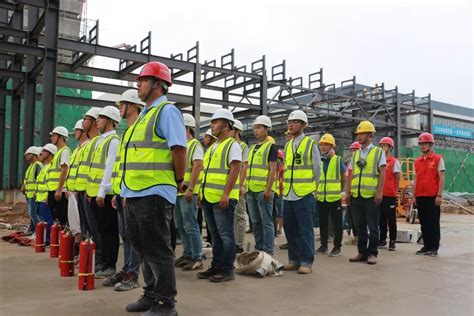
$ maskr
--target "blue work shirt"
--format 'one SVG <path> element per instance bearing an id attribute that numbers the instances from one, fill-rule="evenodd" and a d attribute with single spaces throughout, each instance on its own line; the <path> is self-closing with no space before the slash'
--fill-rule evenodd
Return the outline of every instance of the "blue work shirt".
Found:
<path id="1" fill-rule="evenodd" d="M 158 136 L 167 140 L 168 149 L 175 146 L 187 147 L 187 141 L 183 117 L 179 109 L 173 105 L 167 105 L 161 110 L 155 131 Z M 121 188 L 121 196 L 125 198 L 142 197 L 153 195 L 158 195 L 164 198 L 172 204 L 176 204 L 177 192 L 177 188 L 169 185 L 157 185 L 141 191 L 135 191 L 128 189 L 122 181 Z M 167 100 L 166 96 L 161 96 L 153 102 L 149 108 L 145 108 L 141 113 L 139 120 L 152 108 L 155 107 L 162 102 Z"/>

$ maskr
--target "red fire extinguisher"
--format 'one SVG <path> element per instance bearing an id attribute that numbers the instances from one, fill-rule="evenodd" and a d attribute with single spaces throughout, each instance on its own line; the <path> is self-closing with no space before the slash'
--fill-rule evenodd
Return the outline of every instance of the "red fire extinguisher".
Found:
<path id="1" fill-rule="evenodd" d="M 71 232 L 71 231 L 67 230 L 61 237 L 61 245 L 60 256 L 61 254 L 60 263 L 60 275 L 64 277 L 70 276 L 74 276 L 74 237 Z"/>
<path id="2" fill-rule="evenodd" d="M 50 231 L 50 257 L 53 258 L 57 258 L 59 253 L 59 233 L 61 229 L 61 225 L 56 222 L 51 226 Z"/>
<path id="3" fill-rule="evenodd" d="M 66 232 L 67 227 L 65 227 L 65 228 L 59 231 L 59 238 L 58 236 L 59 245 L 58 250 L 59 248 L 58 268 L 61 268 L 61 254 L 62 242 L 62 238 L 63 236 Z"/>
<path id="4" fill-rule="evenodd" d="M 94 289 L 95 284 L 94 277 L 95 255 L 95 251 L 96 247 L 94 242 L 89 238 L 80 243 L 79 258 L 78 286 L 79 290 L 90 290 Z"/>
<path id="5" fill-rule="evenodd" d="M 35 248 L 35 252 L 39 253 L 41 252 L 45 252 L 46 231 L 46 223 L 43 221 L 41 221 L 37 223 L 35 231 L 36 237 Z"/>

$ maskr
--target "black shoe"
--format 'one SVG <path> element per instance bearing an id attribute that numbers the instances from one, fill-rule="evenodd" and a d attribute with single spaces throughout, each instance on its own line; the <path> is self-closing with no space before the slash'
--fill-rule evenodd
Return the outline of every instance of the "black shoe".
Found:
<path id="1" fill-rule="evenodd" d="M 197 273 L 198 280 L 199 279 L 209 279 L 209 277 L 217 273 L 219 271 L 213 267 L 211 266 L 205 271 Z"/>
<path id="2" fill-rule="evenodd" d="M 334 247 L 331 251 L 329 255 L 331 257 L 336 257 L 341 255 L 341 252 L 340 247 Z"/>
<path id="3" fill-rule="evenodd" d="M 178 314 L 176 310 L 174 305 L 167 304 L 160 302 L 155 302 L 152 307 L 152 308 L 147 311 L 143 314 L 141 315 L 146 316 L 177 316 Z"/>
<path id="4" fill-rule="evenodd" d="M 120 271 L 112 276 L 105 279 L 103 283 L 103 286 L 116 286 L 114 285 L 122 281 L 125 275 L 126 274 L 122 271 Z"/>
<path id="5" fill-rule="evenodd" d="M 395 241 L 394 240 L 390 240 L 389 243 L 389 244 L 388 250 L 391 251 L 395 251 L 396 247 L 395 245 Z"/>
<path id="6" fill-rule="evenodd" d="M 429 249 L 425 248 L 427 247 L 422 247 L 422 248 L 417 251 L 416 250 L 416 255 L 423 255 L 427 252 L 429 252 Z"/>
<path id="7" fill-rule="evenodd" d="M 229 271 L 227 272 L 221 272 L 210 276 L 209 279 L 211 282 L 218 283 L 223 282 L 230 281 L 235 279 L 234 273 L 233 271 Z"/>
<path id="8" fill-rule="evenodd" d="M 435 257 L 438 256 L 438 251 L 436 250 L 430 250 L 432 251 L 428 251 L 424 253 L 426 255 L 431 257 Z"/>
<path id="9" fill-rule="evenodd" d="M 181 257 L 175 260 L 175 267 L 182 267 L 189 263 L 190 261 L 191 263 L 191 261 L 183 256 L 181 256 Z"/>
<path id="10" fill-rule="evenodd" d="M 323 246 L 323 245 L 319 247 L 316 251 L 317 253 L 326 254 L 328 253 L 328 248 L 327 246 Z"/>
<path id="11" fill-rule="evenodd" d="M 379 249 L 384 248 L 387 246 L 387 242 L 385 240 L 383 241 L 379 241 L 378 247 Z"/>
<path id="12" fill-rule="evenodd" d="M 107 266 L 103 263 L 100 262 L 96 264 L 95 267 L 95 273 L 96 273 L 105 269 L 106 267 Z"/>
<path id="13" fill-rule="evenodd" d="M 285 250 L 289 249 L 288 248 L 288 243 L 286 243 L 281 245 L 280 244 L 279 248 Z"/>
<path id="14" fill-rule="evenodd" d="M 153 307 L 155 300 L 153 297 L 142 295 L 136 302 L 128 304 L 125 309 L 129 312 L 143 312 L 147 311 Z"/>

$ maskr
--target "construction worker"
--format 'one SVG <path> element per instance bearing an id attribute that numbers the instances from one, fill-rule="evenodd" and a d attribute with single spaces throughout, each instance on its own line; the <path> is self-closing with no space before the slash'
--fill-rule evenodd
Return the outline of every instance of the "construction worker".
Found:
<path id="1" fill-rule="evenodd" d="M 130 138 L 125 145 L 121 195 L 125 200 L 125 218 L 131 243 L 141 258 L 145 287 L 145 293 L 138 301 L 127 305 L 126 309 L 130 312 L 149 311 L 147 315 L 177 315 L 174 298 L 177 294 L 174 264 L 174 254 L 171 245 L 171 218 L 178 191 L 183 193 L 187 142 L 183 118 L 179 109 L 167 100 L 168 89 L 172 85 L 170 69 L 160 62 L 150 62 L 145 64 L 137 78 L 138 96 L 146 105 L 130 134 Z"/>
<path id="2" fill-rule="evenodd" d="M 38 161 L 38 157 L 41 153 L 41 147 L 31 146 L 24 153 L 25 158 L 29 165 L 25 173 L 24 180 L 21 187 L 21 192 L 25 195 L 27 203 L 28 212 L 30 217 L 30 225 L 28 231 L 24 234 L 30 236 L 34 233 L 36 225 L 39 221 L 38 214 L 38 209 L 37 204 L 35 199 L 36 189 L 37 184 L 36 183 L 38 175 L 42 168 L 42 164 Z"/>
<path id="3" fill-rule="evenodd" d="M 120 117 L 126 121 L 127 128 L 121 138 L 112 175 L 112 188 L 114 195 L 112 199 L 112 206 L 117 210 L 118 220 L 118 228 L 123 244 L 124 265 L 120 271 L 114 275 L 104 280 L 103 286 L 113 286 L 116 291 L 128 291 L 140 286 L 138 281 L 140 261 L 140 257 L 131 244 L 128 232 L 126 226 L 122 198 L 120 197 L 123 166 L 124 147 L 130 137 L 133 125 L 137 120 L 145 104 L 139 98 L 136 89 L 129 89 L 124 92 L 116 103 L 119 107 L 120 113 Z"/>
<path id="4" fill-rule="evenodd" d="M 391 153 L 394 147 L 394 142 L 392 138 L 388 137 L 384 137 L 379 141 L 379 145 L 384 151 L 386 156 L 385 181 L 383 191 L 383 198 L 380 207 L 380 218 L 379 227 L 380 233 L 379 244 L 378 248 L 384 248 L 388 245 L 386 241 L 387 235 L 387 224 L 389 228 L 389 240 L 388 251 L 395 251 L 396 247 L 395 243 L 397 235 L 396 208 L 396 204 L 401 173 L 401 167 L 400 163 Z"/>
<path id="5" fill-rule="evenodd" d="M 47 178 L 49 170 L 52 166 L 53 157 L 57 154 L 57 149 L 55 145 L 51 144 L 46 144 L 42 149 L 40 154 L 39 159 L 43 166 L 37 178 L 35 199 L 38 206 L 39 214 L 39 218 L 47 223 L 46 235 L 45 242 L 48 246 L 50 242 L 50 228 L 53 223 L 53 216 L 52 211 L 47 202 L 48 197 Z"/>
<path id="6" fill-rule="evenodd" d="M 274 197 L 275 213 L 275 221 L 276 235 L 280 237 L 283 233 L 283 198 L 282 200 L 283 192 L 283 179 L 284 169 L 283 165 L 284 157 L 284 151 L 279 149 L 277 152 L 277 157 L 278 157 L 276 170 L 277 168 L 276 185 L 276 191 Z"/>
<path id="7" fill-rule="evenodd" d="M 305 113 L 299 109 L 291 112 L 288 118 L 288 129 L 291 139 L 285 146 L 284 199 L 284 207 L 283 211 L 284 227 L 285 232 L 288 243 L 288 252 L 289 264 L 285 265 L 284 269 L 288 271 L 296 270 L 301 274 L 307 274 L 311 273 L 314 259 L 314 224 L 315 202 L 314 194 L 317 189 L 320 173 L 320 154 L 317 146 L 312 139 L 304 134 L 304 129 L 308 123 L 308 119 Z"/>
<path id="8" fill-rule="evenodd" d="M 353 218 L 351 210 L 350 203 L 348 204 L 350 197 L 345 194 L 344 193 L 343 201 L 346 203 L 347 207 L 347 213 L 346 211 L 348 225 L 349 225 L 352 232 L 353 237 L 349 240 L 344 243 L 347 245 L 357 245 L 357 231 Z M 347 175 L 346 179 L 350 180 L 346 182 L 346 186 L 348 186 L 345 191 L 346 192 L 350 192 L 350 183 L 351 183 L 350 179 L 352 179 L 352 172 L 350 162 L 350 158 L 347 164 Z M 361 145 L 356 141 L 354 142 L 353 142 L 349 148 L 351 156 L 352 158 L 352 154 L 361 148 Z"/>
<path id="9" fill-rule="evenodd" d="M 94 151 L 95 143 L 99 139 L 96 121 L 101 110 L 101 108 L 93 107 L 86 112 L 83 118 L 83 131 L 81 136 L 89 138 L 82 145 L 83 149 L 78 155 L 78 161 L 77 172 L 74 183 L 74 189 L 77 194 L 77 200 L 79 213 L 81 221 L 81 231 L 84 237 L 91 236 L 96 245 L 95 262 L 95 272 L 101 271 L 102 267 L 99 263 L 101 262 L 101 243 L 97 220 L 96 217 L 89 204 L 86 192 L 87 181 L 90 169 L 92 155 Z"/>
<path id="10" fill-rule="evenodd" d="M 182 267 L 183 271 L 192 271 L 202 269 L 203 265 L 202 260 L 202 247 L 201 236 L 199 231 L 198 216 L 197 197 L 200 187 L 200 174 L 203 168 L 204 149 L 198 140 L 194 136 L 194 131 L 196 127 L 195 119 L 191 114 L 183 113 L 184 124 L 186 128 L 187 144 L 186 172 L 184 177 L 185 193 L 178 193 L 176 204 L 174 211 L 174 219 L 177 229 L 180 234 L 183 244 L 183 255 L 175 261 L 175 267 Z"/>
<path id="11" fill-rule="evenodd" d="M 211 129 L 209 128 L 210 129 L 206 130 L 203 141 L 203 144 L 206 149 L 208 148 L 215 142 L 216 138 L 212 133 Z"/>
<path id="12" fill-rule="evenodd" d="M 244 251 L 243 247 L 246 229 L 247 220 L 246 193 L 246 178 L 248 166 L 249 147 L 246 143 L 241 140 L 241 134 L 243 131 L 243 124 L 238 120 L 234 120 L 233 133 L 232 131 L 231 136 L 240 144 L 242 151 L 242 159 L 241 168 L 239 176 L 240 193 L 238 202 L 235 208 L 234 219 L 234 231 L 237 249 L 237 253 L 240 253 Z"/>
<path id="13" fill-rule="evenodd" d="M 386 161 L 385 154 L 381 148 L 375 146 L 372 142 L 375 132 L 375 127 L 370 121 L 361 121 L 358 126 L 355 133 L 358 141 L 361 145 L 360 149 L 352 154 L 351 162 L 352 178 L 350 182 L 350 194 L 346 191 L 346 196 L 350 197 L 350 203 L 352 215 L 357 229 L 358 237 L 358 253 L 355 257 L 350 258 L 350 262 L 366 262 L 369 264 L 376 264 L 377 262 L 379 235 L 379 209 L 383 196 L 383 190 L 385 178 L 385 171 Z M 369 236 L 367 230 L 369 230 Z"/>
<path id="14" fill-rule="evenodd" d="M 105 106 L 99 113 L 97 124 L 97 128 L 101 134 L 99 138 L 96 142 L 93 150 L 86 188 L 86 193 L 89 198 L 91 208 L 95 215 L 97 220 L 101 243 L 100 247 L 102 251 L 101 258 L 98 264 L 98 271 L 94 274 L 98 278 L 104 278 L 112 276 L 116 273 L 116 264 L 118 255 L 119 241 L 117 213 L 113 207 L 111 201 L 113 197 L 111 182 L 113 167 L 116 159 L 119 140 L 115 127 L 119 124 L 121 119 L 119 110 L 113 106 Z"/>
<path id="15" fill-rule="evenodd" d="M 208 279 L 212 282 L 222 282 L 234 280 L 234 263 L 236 252 L 236 246 L 234 232 L 234 211 L 239 198 L 239 188 L 238 179 L 241 168 L 242 148 L 236 140 L 231 137 L 234 121 L 233 113 L 227 109 L 220 109 L 215 111 L 211 119 L 211 125 L 212 133 L 217 139 L 213 146 L 206 151 L 204 158 L 204 170 L 201 191 L 201 204 L 203 208 L 207 224 L 212 237 L 212 251 L 213 255 L 211 266 L 206 271 L 198 273 L 198 279 Z"/>
<path id="16" fill-rule="evenodd" d="M 334 246 L 329 255 L 331 257 L 341 256 L 342 228 L 342 216 L 341 195 L 346 180 L 345 175 L 345 167 L 341 157 L 333 153 L 336 145 L 335 139 L 331 134 L 327 133 L 320 138 L 319 142 L 321 153 L 321 176 L 319 181 L 317 194 L 321 245 L 316 251 L 325 255 L 328 251 L 329 217 L 331 217 L 334 230 Z"/>
<path id="17" fill-rule="evenodd" d="M 414 189 L 415 193 L 415 201 L 421 226 L 424 246 L 415 253 L 418 255 L 427 255 L 433 257 L 437 256 L 440 242 L 440 207 L 442 203 L 442 196 L 445 180 L 445 164 L 442 156 L 434 152 L 433 147 L 435 143 L 433 135 L 425 132 L 419 135 L 418 140 L 418 144 L 421 152 L 421 156 L 417 158 L 414 165 L 415 171 Z"/>
<path id="18" fill-rule="evenodd" d="M 213 145 L 216 139 L 216 138 L 212 133 L 211 129 L 210 128 L 206 130 L 203 141 L 203 145 L 205 152 Z M 199 201 L 200 201 L 199 192 L 198 197 L 198 207 L 199 205 L 198 214 L 198 221 L 200 224 L 200 231 L 202 231 L 202 222 L 205 221 L 202 208 Z M 212 238 L 207 224 L 206 226 L 206 236 L 205 241 L 210 244 L 212 244 Z M 201 173 L 201 178 L 202 176 L 202 171 Z"/>
<path id="19" fill-rule="evenodd" d="M 288 143 L 292 138 L 292 135 L 291 135 L 289 130 L 287 129 L 284 134 L 285 134 L 285 138 Z M 284 243 L 279 246 L 280 249 L 287 250 L 288 248 L 288 242 Z M 283 168 L 284 166 L 284 156 L 283 158 Z M 284 196 L 283 193 L 284 194 L 282 190 L 282 197 Z M 283 176 L 284 178 L 284 174 L 283 172 Z M 284 204 L 283 202 L 283 206 L 284 208 Z M 283 226 L 284 228 L 284 225 Z"/>
<path id="20" fill-rule="evenodd" d="M 50 139 L 52 144 L 56 146 L 58 151 L 55 155 L 53 159 L 51 168 L 48 169 L 47 181 L 48 195 L 48 206 L 53 212 L 53 218 L 58 220 L 63 227 L 68 221 L 67 213 L 68 211 L 68 202 L 65 194 L 67 190 L 65 187 L 71 153 L 70 149 L 65 145 L 68 137 L 68 131 L 64 126 L 59 126 L 54 128 L 52 132 L 50 132 Z"/>
<path id="21" fill-rule="evenodd" d="M 249 211 L 253 226 L 253 231 L 255 238 L 255 250 L 265 251 L 268 254 L 273 255 L 274 241 L 275 234 L 273 216 L 272 217 L 274 191 L 276 191 L 276 164 L 278 159 L 276 146 L 268 139 L 268 133 L 272 126 L 271 119 L 267 116 L 261 115 L 256 118 L 253 124 L 254 134 L 257 140 L 257 144 L 252 145 L 250 149 L 248 158 L 249 162 L 247 172 L 247 200 Z"/>

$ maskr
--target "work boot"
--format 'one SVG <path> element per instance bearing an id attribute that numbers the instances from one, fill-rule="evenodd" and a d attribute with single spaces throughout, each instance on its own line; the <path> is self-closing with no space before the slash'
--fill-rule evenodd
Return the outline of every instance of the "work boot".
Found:
<path id="1" fill-rule="evenodd" d="M 183 271 L 192 271 L 199 270 L 203 268 L 203 264 L 202 261 L 198 260 L 196 261 L 191 261 L 189 262 L 185 265 L 182 268 Z"/>
<path id="2" fill-rule="evenodd" d="M 377 258 L 373 255 L 369 255 L 367 259 L 367 264 L 373 265 L 377 263 Z"/>
<path id="3" fill-rule="evenodd" d="M 326 254 L 327 254 L 328 250 L 328 247 L 326 246 L 321 245 L 316 251 L 317 253 Z"/>
<path id="4" fill-rule="evenodd" d="M 423 246 L 422 248 L 417 251 L 416 250 L 416 255 L 424 255 L 427 251 L 428 253 L 429 249 Z"/>
<path id="5" fill-rule="evenodd" d="M 389 243 L 389 245 L 388 250 L 391 251 L 395 251 L 396 247 L 395 242 L 394 240 L 390 240 Z"/>
<path id="6" fill-rule="evenodd" d="M 364 255 L 360 253 L 358 254 L 354 257 L 349 259 L 350 262 L 365 262 L 367 261 L 367 257 Z"/>
<path id="7" fill-rule="evenodd" d="M 206 271 L 200 272 L 197 275 L 198 279 L 209 279 L 209 277 L 217 273 L 219 271 L 212 266 L 210 266 Z"/>
<path id="8" fill-rule="evenodd" d="M 288 248 L 288 243 L 285 243 L 279 246 L 279 248 L 283 250 L 287 250 Z"/>
<path id="9" fill-rule="evenodd" d="M 96 274 L 95 272 L 95 278 L 105 278 L 113 276 L 116 272 L 116 269 L 111 267 L 109 267 L 105 269 L 97 272 Z"/>
<path id="10" fill-rule="evenodd" d="M 125 275 L 126 274 L 122 271 L 121 271 L 110 277 L 105 279 L 103 282 L 103 286 L 113 286 L 118 283 L 122 281 Z"/>
<path id="11" fill-rule="evenodd" d="M 382 249 L 386 247 L 387 245 L 387 243 L 384 239 L 383 241 L 379 241 L 378 248 L 378 249 Z"/>
<path id="12" fill-rule="evenodd" d="M 174 303 L 173 305 L 164 303 L 160 301 L 161 302 L 154 302 L 153 306 L 147 311 L 143 314 L 141 315 L 146 316 L 177 316 L 178 314 L 175 308 Z"/>
<path id="13" fill-rule="evenodd" d="M 138 281 L 138 277 L 139 276 L 134 273 L 126 273 L 121 282 L 116 283 L 114 287 L 115 291 L 128 291 L 139 287 L 140 285 Z"/>
<path id="14" fill-rule="evenodd" d="M 126 310 L 129 312 L 143 312 L 147 311 L 153 307 L 155 299 L 152 297 L 148 296 L 144 293 L 137 301 L 133 303 L 131 303 L 126 306 Z"/>
<path id="15" fill-rule="evenodd" d="M 311 267 L 301 266 L 300 266 L 298 270 L 298 274 L 310 274 L 312 271 Z"/>
<path id="16" fill-rule="evenodd" d="M 179 257 L 179 258 L 175 260 L 175 267 L 182 267 L 190 262 L 191 261 L 183 256 Z"/>
<path id="17" fill-rule="evenodd" d="M 331 251 L 329 255 L 331 257 L 336 257 L 341 255 L 341 252 L 340 247 L 334 247 Z"/>
<path id="18" fill-rule="evenodd" d="M 285 265 L 284 264 L 283 270 L 286 271 L 294 271 L 298 270 L 300 266 L 296 264 L 292 263 L 290 263 Z"/>
<path id="19" fill-rule="evenodd" d="M 210 276 L 209 279 L 211 282 L 218 283 L 234 280 L 235 279 L 234 272 L 232 271 L 227 271 L 225 272 L 219 272 L 215 274 Z"/>

